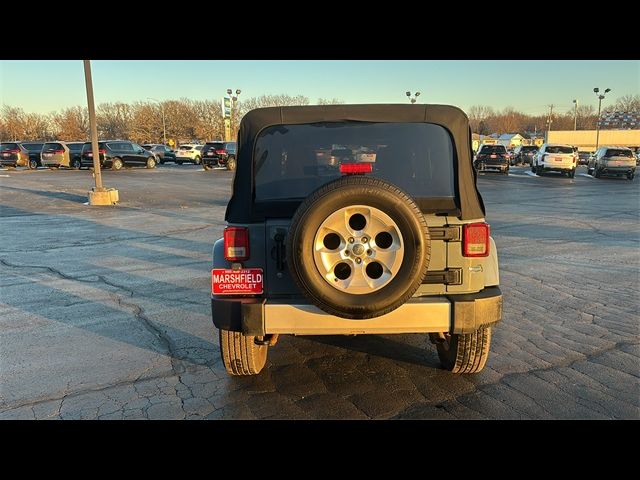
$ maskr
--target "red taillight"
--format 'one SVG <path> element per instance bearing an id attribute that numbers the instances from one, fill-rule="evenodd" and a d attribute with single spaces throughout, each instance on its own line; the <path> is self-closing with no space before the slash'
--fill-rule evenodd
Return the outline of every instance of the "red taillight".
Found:
<path id="1" fill-rule="evenodd" d="M 99 154 L 103 154 L 102 155 L 106 154 L 106 149 L 99 149 Z M 85 152 L 88 156 L 92 156 L 93 154 L 91 150 Z M 63 151 L 60 152 L 63 153 Z"/>
<path id="2" fill-rule="evenodd" d="M 52 153 L 57 154 L 64 154 L 64 150 L 62 149 L 58 150 L 56 150 Z"/>
<path id="3" fill-rule="evenodd" d="M 15 154 L 19 154 L 20 152 L 19 148 L 14 150 L 8 150 L 2 153 Z"/>
<path id="4" fill-rule="evenodd" d="M 227 152 L 223 149 L 218 149 L 214 151 L 216 152 L 214 153 L 219 154 L 224 154 Z"/>
<path id="5" fill-rule="evenodd" d="M 340 164 L 339 169 L 340 173 L 347 175 L 371 173 L 373 168 L 372 163 L 348 163 L 344 164 Z"/>
<path id="6" fill-rule="evenodd" d="M 472 224 L 467 224 L 463 226 L 463 255 L 466 257 L 485 257 L 489 255 L 490 237 L 490 226 L 485 223 L 476 223 Z"/>
<path id="7" fill-rule="evenodd" d="M 227 227 L 224 231 L 224 255 L 226 260 L 233 262 L 243 261 L 248 259 L 250 255 L 249 246 L 249 232 L 247 228 L 243 227 Z"/>

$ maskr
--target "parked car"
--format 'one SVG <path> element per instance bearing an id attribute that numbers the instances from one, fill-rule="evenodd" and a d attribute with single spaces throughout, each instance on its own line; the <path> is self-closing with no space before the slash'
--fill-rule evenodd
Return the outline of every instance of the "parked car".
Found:
<path id="1" fill-rule="evenodd" d="M 538 151 L 538 147 L 534 145 L 522 145 L 517 147 L 511 160 L 511 165 L 522 164 L 531 165 L 534 154 Z"/>
<path id="2" fill-rule="evenodd" d="M 607 146 L 599 148 L 589 162 L 588 169 L 588 173 L 598 179 L 601 175 L 625 175 L 629 180 L 633 180 L 637 164 L 631 149 L 623 147 L 610 147 Z"/>
<path id="3" fill-rule="evenodd" d="M 44 143 L 40 142 L 21 142 L 21 145 L 28 151 L 29 155 L 29 169 L 35 169 L 41 165 L 41 161 L 40 154 L 42 150 Z"/>
<path id="4" fill-rule="evenodd" d="M 477 171 L 485 171 L 489 170 L 498 171 L 504 174 L 508 174 L 509 168 L 509 160 L 507 151 L 504 145 L 496 144 L 486 144 L 480 146 L 474 162 L 474 166 Z"/>
<path id="5" fill-rule="evenodd" d="M 236 142 L 213 142 L 207 142 L 202 149 L 202 161 L 204 169 L 210 169 L 216 166 L 224 166 L 229 170 L 236 170 Z"/>
<path id="6" fill-rule="evenodd" d="M 574 151 L 573 147 L 569 145 L 551 144 L 544 143 L 533 157 L 533 162 L 531 167 L 531 171 L 539 176 L 543 176 L 545 172 L 556 171 L 566 175 L 570 178 L 575 177 L 575 172 L 577 165 L 577 155 Z"/>
<path id="7" fill-rule="evenodd" d="M 58 168 L 62 166 L 67 167 L 71 167 L 71 156 L 69 147 L 64 142 L 58 141 L 48 142 L 43 145 L 41 153 L 41 165 L 50 168 Z"/>
<path id="8" fill-rule="evenodd" d="M 5 166 L 17 167 L 18 166 L 25 166 L 31 169 L 37 168 L 37 165 L 35 165 L 30 162 L 29 152 L 22 144 L 15 142 L 6 142 L 4 143 L 0 143 L 0 165 Z"/>
<path id="9" fill-rule="evenodd" d="M 212 321 L 219 330 L 219 346 L 223 365 L 230 375 L 255 375 L 264 368 L 269 347 L 275 345 L 279 335 L 427 334 L 436 347 L 443 368 L 454 373 L 479 373 L 488 359 L 493 326 L 502 318 L 502 296 L 499 286 L 498 257 L 472 167 L 468 117 L 458 108 L 444 105 L 374 105 L 264 107 L 248 112 L 241 121 L 235 178 L 225 217 L 228 225 L 213 247 L 212 292 Z M 318 169 L 317 153 L 335 150 L 334 145 L 348 146 L 339 164 Z"/>
<path id="10" fill-rule="evenodd" d="M 178 150 L 175 152 L 176 156 L 175 164 L 176 163 L 180 165 L 186 162 L 191 162 L 197 165 L 201 163 L 203 145 L 197 144 L 184 144 L 179 146 Z"/>
<path id="11" fill-rule="evenodd" d="M 144 149 L 139 145 L 130 141 L 114 140 L 98 141 L 99 156 L 101 167 L 119 170 L 126 166 L 143 165 L 150 169 L 156 167 L 156 158 L 152 152 Z M 81 161 L 82 166 L 93 167 L 93 155 L 91 142 L 85 142 L 83 146 Z"/>
<path id="12" fill-rule="evenodd" d="M 590 156 L 590 152 L 579 151 L 578 154 L 578 164 L 581 165 L 588 165 Z"/>
<path id="13" fill-rule="evenodd" d="M 141 147 L 152 152 L 156 157 L 158 163 L 163 164 L 169 161 L 176 163 L 176 155 L 174 151 L 169 147 L 165 145 L 161 144 L 145 144 Z"/>
<path id="14" fill-rule="evenodd" d="M 69 167 L 76 170 L 80 169 L 82 165 L 81 163 L 82 149 L 85 143 L 86 142 L 65 142 L 70 151 L 69 153 L 70 157 L 70 163 Z"/>

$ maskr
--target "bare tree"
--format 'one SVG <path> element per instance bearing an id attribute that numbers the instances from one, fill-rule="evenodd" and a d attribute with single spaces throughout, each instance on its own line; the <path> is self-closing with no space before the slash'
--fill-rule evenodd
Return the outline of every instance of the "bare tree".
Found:
<path id="1" fill-rule="evenodd" d="M 8 105 L 3 105 L 2 110 L 2 123 L 4 132 L 2 138 L 6 140 L 20 140 L 23 135 L 23 125 L 25 114 L 22 108 L 12 107 Z"/>
<path id="2" fill-rule="evenodd" d="M 128 104 L 120 102 L 114 103 L 102 103 L 97 107 L 96 116 L 96 120 L 98 129 L 98 133 L 101 138 L 118 139 L 127 139 L 129 138 L 132 121 L 132 107 Z"/>
<path id="3" fill-rule="evenodd" d="M 52 127 L 55 137 L 60 140 L 67 141 L 85 141 L 89 140 L 90 133 L 88 112 L 86 107 L 76 106 L 64 109 L 59 113 L 54 113 L 51 119 Z"/>
<path id="4" fill-rule="evenodd" d="M 224 138 L 224 126 L 221 108 L 221 101 L 203 100 L 194 102 L 193 106 L 197 119 L 195 130 L 198 138 L 206 140 L 215 140 Z"/>
<path id="5" fill-rule="evenodd" d="M 485 131 L 487 127 L 486 122 L 488 118 L 494 116 L 494 112 L 492 108 L 488 106 L 480 105 L 475 105 L 470 107 L 467 113 L 470 121 L 470 125 L 473 132 L 483 134 L 487 134 L 484 132 L 480 132 L 480 128 L 481 122 Z"/>
<path id="6" fill-rule="evenodd" d="M 611 112 L 636 113 L 640 112 L 640 95 L 637 94 L 635 95 L 628 94 L 617 98 L 615 103 L 605 108 L 603 111 L 608 113 Z"/>

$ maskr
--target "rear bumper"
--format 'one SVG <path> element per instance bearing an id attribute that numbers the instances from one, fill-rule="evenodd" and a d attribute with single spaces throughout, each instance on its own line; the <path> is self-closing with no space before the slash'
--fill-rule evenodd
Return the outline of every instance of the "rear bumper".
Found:
<path id="1" fill-rule="evenodd" d="M 635 173 L 636 167 L 635 165 L 633 166 L 616 166 L 612 167 L 606 166 L 599 167 L 601 173 L 622 174 Z"/>
<path id="2" fill-rule="evenodd" d="M 242 332 L 247 335 L 284 334 L 312 335 L 362 334 L 423 333 L 469 333 L 502 320 L 502 294 L 498 286 L 487 288 L 478 293 L 454 295 L 415 297 L 389 314 L 367 320 L 352 320 L 330 315 L 310 304 L 303 298 L 287 300 L 273 300 L 258 298 L 231 298 L 211 297 L 213 324 L 220 329 Z"/>
<path id="3" fill-rule="evenodd" d="M 571 163 L 560 162 L 556 163 L 552 162 L 545 162 L 538 165 L 545 170 L 552 171 L 570 171 L 575 169 L 576 165 L 571 162 Z"/>

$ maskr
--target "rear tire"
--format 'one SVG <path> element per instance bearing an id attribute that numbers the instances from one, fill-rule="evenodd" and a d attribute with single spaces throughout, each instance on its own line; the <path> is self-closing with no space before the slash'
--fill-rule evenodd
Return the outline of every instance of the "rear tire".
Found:
<path id="1" fill-rule="evenodd" d="M 196 156 L 194 160 L 194 164 L 197 165 L 199 165 L 201 162 L 201 158 L 200 156 Z"/>
<path id="2" fill-rule="evenodd" d="M 489 355 L 492 331 L 490 326 L 469 334 L 445 334 L 445 340 L 436 343 L 437 350 L 442 368 L 456 374 L 467 373 L 476 373 L 481 371 L 485 365 Z"/>
<path id="3" fill-rule="evenodd" d="M 74 159 L 71 163 L 70 168 L 74 169 L 75 170 L 80 170 L 81 168 L 81 161 L 78 159 Z"/>
<path id="4" fill-rule="evenodd" d="M 633 180 L 635 175 L 635 173 L 633 172 L 627 174 L 627 179 L 629 180 Z"/>
<path id="5" fill-rule="evenodd" d="M 214 168 L 210 165 L 208 164 L 203 164 L 203 168 L 205 171 L 209 171 L 213 169 Z"/>
<path id="6" fill-rule="evenodd" d="M 37 169 L 38 165 L 38 164 L 37 160 L 29 160 L 28 165 L 28 169 L 33 170 Z"/>
<path id="7" fill-rule="evenodd" d="M 111 169 L 114 170 L 120 170 L 122 169 L 124 165 L 121 159 L 119 158 L 114 158 L 112 161 Z"/>
<path id="8" fill-rule="evenodd" d="M 183 163 L 183 161 L 177 161 L 176 159 L 175 163 L 179 165 L 182 165 Z"/>
<path id="9" fill-rule="evenodd" d="M 156 167 L 156 162 L 154 158 L 153 157 L 149 157 L 146 162 L 146 168 L 148 169 L 152 169 Z"/>
<path id="10" fill-rule="evenodd" d="M 235 157 L 229 157 L 227 161 L 227 170 L 231 171 L 235 171 L 237 166 Z"/>
<path id="11" fill-rule="evenodd" d="M 228 374 L 236 376 L 245 376 L 258 374 L 263 368 L 266 362 L 268 350 L 268 345 L 258 345 L 255 343 L 256 337 L 243 334 L 240 332 L 219 329 L 219 337 L 220 351 L 223 363 Z"/>
<path id="12" fill-rule="evenodd" d="M 599 170 L 597 165 L 598 164 L 594 165 L 594 169 L 593 176 L 596 178 L 600 178 L 601 174 L 600 170 Z"/>

